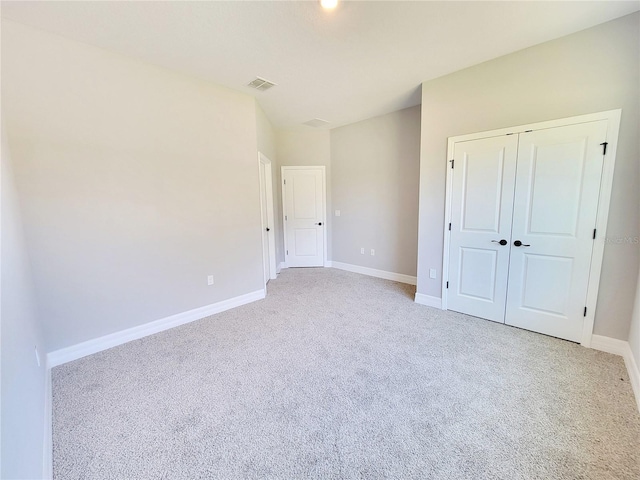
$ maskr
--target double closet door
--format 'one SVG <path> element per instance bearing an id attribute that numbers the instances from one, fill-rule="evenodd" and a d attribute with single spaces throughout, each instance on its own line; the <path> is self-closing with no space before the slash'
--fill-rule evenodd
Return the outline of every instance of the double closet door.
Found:
<path id="1" fill-rule="evenodd" d="M 455 143 L 451 187 L 451 215 L 447 301 L 448 309 L 573 341 L 580 341 L 582 335 L 603 163 L 603 144 L 606 140 L 607 120 L 592 122 Z"/>

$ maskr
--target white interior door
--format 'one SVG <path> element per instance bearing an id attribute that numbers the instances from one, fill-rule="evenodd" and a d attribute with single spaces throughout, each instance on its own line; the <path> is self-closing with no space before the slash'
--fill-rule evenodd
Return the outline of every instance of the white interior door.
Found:
<path id="1" fill-rule="evenodd" d="M 311 267 L 324 266 L 325 234 L 325 174 L 324 167 L 282 167 L 283 187 L 283 205 L 285 244 L 285 259 L 288 267 Z"/>
<path id="2" fill-rule="evenodd" d="M 262 230 L 263 260 L 264 282 L 265 286 L 271 276 L 269 238 L 270 228 L 267 207 L 266 184 L 265 164 L 259 161 L 260 188 L 261 202 Z"/>
<path id="3" fill-rule="evenodd" d="M 514 208 L 506 318 L 508 324 L 573 341 L 581 340 L 597 210 L 604 156 L 601 144 L 606 141 L 607 120 L 553 128 L 520 134 Z"/>
<path id="4" fill-rule="evenodd" d="M 276 279 L 276 259 L 275 236 L 275 224 L 272 181 L 273 181 L 271 161 L 263 154 L 259 151 L 258 158 L 260 185 L 261 219 L 262 223 L 262 234 L 264 281 L 266 285 L 269 279 Z"/>
<path id="5" fill-rule="evenodd" d="M 505 135 L 496 137 L 455 143 L 453 171 L 448 289 L 448 308 L 457 311 L 499 322 L 504 322 L 509 263 L 510 239 L 518 139 L 516 135 Z"/>

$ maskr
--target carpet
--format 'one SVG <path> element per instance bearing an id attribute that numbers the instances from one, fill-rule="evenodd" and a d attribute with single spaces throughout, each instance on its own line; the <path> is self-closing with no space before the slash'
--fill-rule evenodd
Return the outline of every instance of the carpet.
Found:
<path id="1" fill-rule="evenodd" d="M 446 312 L 413 303 L 414 287 L 333 269 L 288 269 L 268 284 L 268 298 L 53 368 L 54 479 L 510 479 L 640 479 L 640 418 L 622 358 L 542 335 L 452 312 Z"/>

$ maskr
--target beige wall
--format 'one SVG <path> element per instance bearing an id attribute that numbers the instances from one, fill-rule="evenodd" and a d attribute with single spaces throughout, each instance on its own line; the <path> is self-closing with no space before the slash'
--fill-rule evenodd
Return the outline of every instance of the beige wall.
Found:
<path id="1" fill-rule="evenodd" d="M 447 138 L 451 136 L 620 108 L 623 112 L 607 235 L 611 238 L 627 238 L 639 236 L 638 202 L 639 158 L 639 37 L 640 14 L 636 13 L 569 36 L 530 48 L 424 83 L 422 91 L 422 137 L 420 179 L 420 209 L 418 267 L 418 293 L 441 297 L 441 286 L 446 156 Z M 638 246 L 627 243 L 606 244 L 594 333 L 620 339 L 627 339 L 637 281 L 639 257 Z M 436 268 L 439 274 L 436 280 L 429 279 L 429 268 Z"/>
<path id="2" fill-rule="evenodd" d="M 326 166 L 327 206 L 327 216 L 328 260 L 332 260 L 332 222 L 331 209 L 332 202 L 331 197 L 332 187 L 331 178 L 332 174 L 331 167 L 330 134 L 328 130 L 306 131 L 290 131 L 282 130 L 277 132 L 276 139 L 278 162 L 278 170 L 283 166 Z M 284 243 L 282 226 L 277 231 L 276 244 L 281 256 L 277 257 L 278 262 L 284 262 Z M 282 183 L 278 181 L 277 199 L 277 209 L 278 215 L 282 216 Z"/>
<path id="3" fill-rule="evenodd" d="M 331 130 L 332 196 L 333 209 L 341 211 L 341 217 L 333 217 L 333 261 L 415 276 L 416 272 L 417 252 L 419 164 L 420 158 L 420 105 Z M 372 248 L 376 251 L 375 257 L 369 254 Z M 365 255 L 360 254 L 361 247 L 365 247 Z"/>
<path id="4" fill-rule="evenodd" d="M 2 29 L 3 111 L 14 161 L 16 182 L 22 203 L 24 225 L 48 347 L 50 351 L 263 288 L 255 102 L 253 98 L 161 68 L 3 20 Z M 207 286 L 207 274 L 214 274 L 215 286 Z"/>
<path id="5" fill-rule="evenodd" d="M 1 344 L 0 351 L 1 374 L 0 378 L 1 404 L 1 459 L 0 478 L 42 478 L 43 457 L 45 382 L 45 347 L 32 280 L 30 263 L 24 239 L 18 199 L 14 183 L 8 146 L 3 131 L 0 164 L 0 319 Z M 41 358 L 41 366 L 37 365 L 34 347 L 38 348 Z"/>
<path id="6" fill-rule="evenodd" d="M 256 100 L 255 109 L 256 107 L 256 121 L 257 143 L 258 150 L 268 157 L 272 162 L 276 162 L 276 137 L 275 132 L 270 121 Z"/>

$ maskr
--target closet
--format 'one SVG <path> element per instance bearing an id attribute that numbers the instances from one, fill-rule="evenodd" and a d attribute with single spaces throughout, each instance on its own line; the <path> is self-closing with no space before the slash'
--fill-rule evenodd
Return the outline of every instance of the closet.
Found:
<path id="1" fill-rule="evenodd" d="M 606 214 L 598 217 L 600 197 L 610 192 L 601 192 L 608 134 L 611 130 L 611 118 L 596 119 L 591 121 L 589 116 L 570 119 L 529 126 L 524 130 L 494 132 L 450 139 L 450 151 L 447 196 L 448 223 L 445 233 L 445 276 L 443 303 L 448 309 L 577 342 L 582 341 L 587 313 L 589 281 L 595 271 L 599 277 L 600 264 L 592 271 L 598 224 L 606 225 Z"/>

